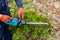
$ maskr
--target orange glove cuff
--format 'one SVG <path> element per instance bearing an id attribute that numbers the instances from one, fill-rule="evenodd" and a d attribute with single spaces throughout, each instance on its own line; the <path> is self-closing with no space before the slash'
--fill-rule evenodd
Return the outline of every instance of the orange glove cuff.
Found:
<path id="1" fill-rule="evenodd" d="M 2 15 L 0 18 L 0 20 L 3 20 L 7 17 L 3 15 Z"/>

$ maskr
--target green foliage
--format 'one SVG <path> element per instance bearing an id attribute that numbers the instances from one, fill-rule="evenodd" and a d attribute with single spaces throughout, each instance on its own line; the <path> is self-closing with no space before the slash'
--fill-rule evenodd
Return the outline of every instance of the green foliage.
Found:
<path id="1" fill-rule="evenodd" d="M 17 29 L 14 27 L 10 27 L 10 28 L 12 31 L 14 35 L 13 38 L 13 40 L 27 40 L 28 39 L 33 40 L 38 39 L 38 37 L 48 38 L 48 34 L 49 36 L 48 31 L 48 30 L 52 28 L 52 27 L 48 19 L 49 18 L 47 18 L 42 15 L 37 15 L 35 11 L 29 11 L 25 12 L 25 20 L 30 22 L 34 21 L 32 22 L 48 22 L 50 24 L 48 25 L 35 26 L 24 25 L 20 27 L 17 28 Z"/>
<path id="2" fill-rule="evenodd" d="M 34 22 L 47 22 L 48 24 L 49 25 L 44 25 L 36 26 L 24 25 L 20 27 L 17 28 L 15 27 L 10 26 L 9 30 L 10 29 L 12 31 L 13 35 L 13 40 L 33 40 L 42 39 L 42 38 L 46 40 L 47 40 L 47 39 L 49 35 L 48 31 L 50 31 L 48 30 L 52 28 L 52 27 L 48 18 L 40 14 L 39 14 L 34 10 L 27 9 L 29 10 L 27 10 L 26 8 L 24 14 L 25 12 L 25 18 L 24 19 L 25 21 Z M 10 8 L 11 13 L 12 15 L 16 15 L 16 16 L 13 17 L 17 17 L 17 15 L 15 14 L 17 11 L 17 9 L 15 12 L 16 6 L 15 2 L 13 2 L 13 0 L 9 1 L 11 2 L 12 1 L 13 3 L 14 4 L 9 6 Z M 27 7 L 28 8 L 26 5 L 24 8 Z M 30 9 L 30 6 L 29 7 Z"/>

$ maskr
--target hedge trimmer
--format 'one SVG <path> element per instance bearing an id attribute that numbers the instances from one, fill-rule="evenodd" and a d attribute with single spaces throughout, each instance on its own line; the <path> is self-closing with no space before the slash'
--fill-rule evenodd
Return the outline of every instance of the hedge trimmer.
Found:
<path id="1" fill-rule="evenodd" d="M 48 25 L 48 23 L 38 22 L 32 22 L 22 21 L 22 18 L 19 19 L 15 18 L 12 20 L 10 21 L 12 22 L 10 22 L 5 23 L 12 26 L 16 26 L 27 25 Z"/>

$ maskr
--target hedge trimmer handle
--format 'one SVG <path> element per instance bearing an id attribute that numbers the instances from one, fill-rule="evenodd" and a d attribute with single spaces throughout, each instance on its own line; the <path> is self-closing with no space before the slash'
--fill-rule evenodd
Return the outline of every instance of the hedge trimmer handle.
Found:
<path id="1" fill-rule="evenodd" d="M 22 25 L 21 20 L 22 22 L 22 17 L 20 17 L 19 19 L 18 17 L 18 22 L 16 26 L 17 27 Z"/>

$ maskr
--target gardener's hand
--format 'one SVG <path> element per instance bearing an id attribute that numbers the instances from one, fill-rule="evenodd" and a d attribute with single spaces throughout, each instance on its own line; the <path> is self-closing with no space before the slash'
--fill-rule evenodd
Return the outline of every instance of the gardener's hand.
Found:
<path id="1" fill-rule="evenodd" d="M 11 16 L 5 15 L 0 15 L 0 21 L 5 22 L 9 22 L 14 18 L 9 17 Z"/>
<path id="2" fill-rule="evenodd" d="M 23 20 L 24 17 L 24 9 L 23 8 L 19 8 L 18 11 L 18 18 L 22 17 Z"/>

